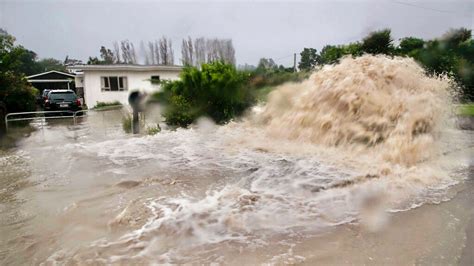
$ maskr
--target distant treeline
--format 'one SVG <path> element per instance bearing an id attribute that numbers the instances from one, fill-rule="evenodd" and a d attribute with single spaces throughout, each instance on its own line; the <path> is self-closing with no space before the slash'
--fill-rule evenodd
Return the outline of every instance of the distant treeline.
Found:
<path id="1" fill-rule="evenodd" d="M 445 74 L 456 80 L 460 87 L 462 100 L 467 101 L 474 101 L 474 43 L 471 30 L 465 28 L 451 29 L 439 38 L 431 40 L 424 40 L 420 38 L 412 37 L 401 38 L 398 45 L 395 44 L 389 29 L 372 32 L 361 41 L 342 45 L 325 45 L 320 52 L 313 48 L 304 48 L 300 55 L 302 56 L 298 66 L 300 70 L 310 70 L 326 64 L 331 64 L 336 63 L 344 56 L 352 56 L 356 57 L 365 53 L 372 54 L 383 54 L 391 56 L 408 56 L 413 58 L 423 66 L 429 74 L 434 74 L 436 75 Z"/>
<path id="2" fill-rule="evenodd" d="M 104 46 L 100 47 L 100 57 L 89 57 L 87 64 L 138 64 L 153 65 L 157 64 L 164 65 L 175 65 L 175 58 L 172 40 L 164 36 L 158 40 L 146 42 L 141 41 L 138 49 L 136 49 L 134 43 L 128 40 L 124 40 L 119 42 L 114 42 L 113 49 L 109 49 Z M 202 37 L 193 39 L 189 37 L 182 40 L 181 49 L 181 60 L 180 64 L 184 65 L 195 66 L 216 61 L 219 61 L 234 65 L 235 63 L 235 50 L 231 39 L 206 38 Z"/>

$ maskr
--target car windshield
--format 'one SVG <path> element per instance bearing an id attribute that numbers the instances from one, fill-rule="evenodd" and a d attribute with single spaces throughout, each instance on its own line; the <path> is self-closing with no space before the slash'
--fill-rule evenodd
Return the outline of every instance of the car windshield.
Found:
<path id="1" fill-rule="evenodd" d="M 56 93 L 51 93 L 49 97 L 52 100 L 59 100 L 72 101 L 76 99 L 76 96 L 74 92 L 58 92 Z"/>

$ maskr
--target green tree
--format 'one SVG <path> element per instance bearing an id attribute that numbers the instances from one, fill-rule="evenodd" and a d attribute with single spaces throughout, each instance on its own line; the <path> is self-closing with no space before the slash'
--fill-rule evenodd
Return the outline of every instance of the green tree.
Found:
<path id="1" fill-rule="evenodd" d="M 331 45 L 327 45 L 322 48 L 320 55 L 322 64 L 333 64 L 337 62 L 344 54 L 344 50 L 341 48 L 337 46 Z"/>
<path id="2" fill-rule="evenodd" d="M 461 28 L 457 29 L 451 29 L 443 35 L 441 39 L 448 47 L 449 48 L 453 48 L 455 49 L 464 42 L 471 40 L 472 34 L 471 30 L 469 30 L 465 28 Z"/>
<path id="3" fill-rule="evenodd" d="M 256 71 L 258 73 L 263 73 L 274 72 L 274 71 L 279 68 L 272 58 L 261 58 L 257 66 Z"/>
<path id="4" fill-rule="evenodd" d="M 394 49 L 393 45 L 393 41 L 391 37 L 391 29 L 385 29 L 384 30 L 376 31 L 371 33 L 363 39 L 361 47 L 362 51 L 366 53 L 375 54 L 392 54 Z"/>
<path id="5" fill-rule="evenodd" d="M 402 38 L 399 45 L 399 49 L 398 49 L 401 54 L 407 55 L 412 54 L 417 51 L 418 51 L 423 48 L 425 43 L 423 39 L 421 39 L 413 37 L 405 37 L 407 38 Z"/>
<path id="6" fill-rule="evenodd" d="M 321 59 L 320 60 L 321 64 L 330 64 L 337 63 L 341 57 L 348 55 L 353 55 L 351 56 L 356 57 L 362 55 L 362 51 L 361 44 L 358 42 L 354 43 L 350 43 L 346 45 L 335 46 L 333 45 L 326 45 L 321 51 L 320 55 Z"/>
<path id="7" fill-rule="evenodd" d="M 89 57 L 87 63 L 89 65 L 97 65 L 102 64 L 102 61 L 96 57 Z"/>
<path id="8" fill-rule="evenodd" d="M 460 86 L 463 99 L 467 101 L 474 101 L 474 42 L 472 39 L 471 31 L 463 28 L 458 29 L 452 29 L 445 34 L 439 39 L 431 40 L 426 42 L 423 48 L 419 50 L 416 54 L 412 55 L 416 60 L 422 64 L 429 73 L 438 74 L 445 74 L 456 80 Z"/>
<path id="9" fill-rule="evenodd" d="M 302 70 L 308 71 L 312 69 L 317 65 L 321 63 L 321 59 L 317 52 L 317 50 L 313 48 L 304 48 L 302 52 L 300 54 L 301 58 L 298 67 L 301 71 Z"/>
<path id="10" fill-rule="evenodd" d="M 363 54 L 362 45 L 361 43 L 357 42 L 353 43 L 350 43 L 347 45 L 342 46 L 344 56 L 345 55 L 351 55 L 354 57 L 360 56 Z"/>
<path id="11" fill-rule="evenodd" d="M 101 46 L 100 51 L 100 55 L 103 64 L 113 64 L 114 62 L 114 58 L 115 58 L 114 54 L 111 50 L 106 48 L 107 47 Z"/>
<path id="12" fill-rule="evenodd" d="M 8 112 L 31 111 L 35 109 L 35 97 L 37 90 L 30 86 L 25 77 L 25 73 L 23 71 L 29 70 L 24 66 L 25 60 L 25 54 L 28 54 L 22 46 L 15 46 L 15 38 L 7 33 L 6 31 L 0 29 L 0 101 L 4 102 L 8 111 Z"/>
<path id="13" fill-rule="evenodd" d="M 56 59 L 52 58 L 45 58 L 38 61 L 37 60 L 37 64 L 39 67 L 40 72 L 44 72 L 53 70 L 60 71 L 66 71 L 66 69 L 62 62 Z"/>
<path id="14" fill-rule="evenodd" d="M 114 64 L 115 60 L 115 56 L 113 52 L 109 49 L 103 46 L 101 46 L 100 51 L 100 59 L 97 57 L 89 57 L 87 63 L 87 64 L 92 65 L 110 64 Z"/>

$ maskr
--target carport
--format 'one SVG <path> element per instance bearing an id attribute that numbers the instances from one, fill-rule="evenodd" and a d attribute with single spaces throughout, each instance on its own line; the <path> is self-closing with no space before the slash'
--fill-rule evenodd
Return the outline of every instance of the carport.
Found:
<path id="1" fill-rule="evenodd" d="M 53 70 L 51 71 L 45 72 L 33 75 L 27 77 L 29 83 L 40 91 L 40 93 L 45 89 L 70 89 L 76 91 L 75 84 L 75 75 L 70 73 L 61 72 L 59 71 Z"/>

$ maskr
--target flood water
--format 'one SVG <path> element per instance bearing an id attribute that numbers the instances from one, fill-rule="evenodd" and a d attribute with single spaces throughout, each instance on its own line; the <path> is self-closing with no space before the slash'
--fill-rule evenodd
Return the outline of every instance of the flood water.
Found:
<path id="1" fill-rule="evenodd" d="M 120 111 L 108 111 L 104 113 L 92 113 L 75 127 L 70 120 L 48 122 L 43 126 L 33 123 L 37 130 L 17 142 L 16 147 L 1 151 L 0 230 L 0 264 L 36 264 L 63 263 L 67 264 L 188 263 L 203 263 L 218 262 L 236 264 L 246 263 L 359 264 L 449 264 L 472 260 L 473 207 L 474 191 L 472 161 L 474 138 L 469 132 L 463 132 L 465 146 L 453 148 L 449 156 L 460 164 L 451 172 L 455 182 L 432 186 L 394 209 L 376 212 L 376 221 L 383 220 L 382 225 L 373 228 L 361 222 L 359 195 L 379 195 L 387 180 L 378 179 L 330 188 L 338 180 L 353 180 L 360 175 L 357 168 L 334 163 L 317 155 L 297 154 L 289 151 L 275 152 L 242 143 L 241 135 L 246 134 L 237 124 L 220 127 L 205 126 L 187 130 L 165 131 L 154 136 L 131 136 L 122 132 Z M 274 145 L 289 145 L 282 142 Z"/>
<path id="2" fill-rule="evenodd" d="M 450 115 L 449 81 L 442 77 L 428 77 L 412 59 L 363 56 L 356 59 L 344 58 L 339 65 L 324 67 L 302 83 L 282 85 L 271 94 L 266 105 L 254 107 L 242 120 L 218 126 L 203 118 L 189 129 L 165 130 L 153 136 L 124 134 L 121 123 L 122 111 L 92 112 L 75 126 L 69 121 L 33 122 L 34 131 L 13 129 L 9 133 L 14 144 L 0 152 L 0 264 L 135 264 L 170 263 L 205 264 L 214 263 L 233 264 L 414 265 L 473 265 L 474 243 L 474 133 L 455 129 L 455 118 Z"/>

